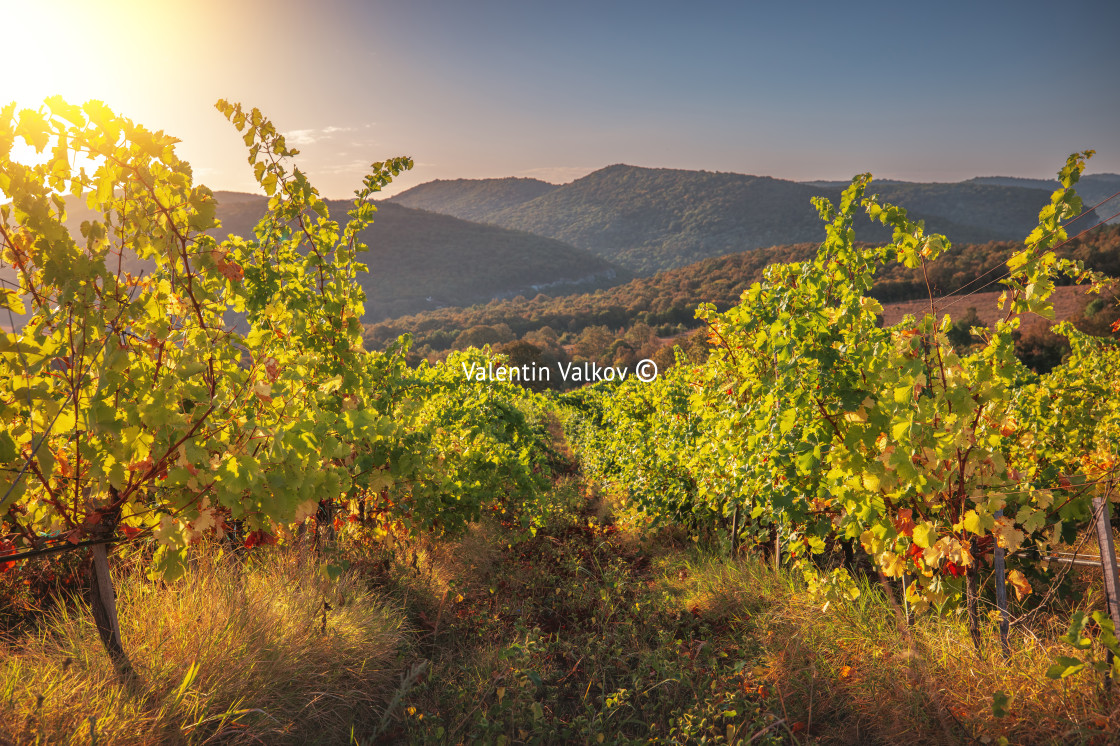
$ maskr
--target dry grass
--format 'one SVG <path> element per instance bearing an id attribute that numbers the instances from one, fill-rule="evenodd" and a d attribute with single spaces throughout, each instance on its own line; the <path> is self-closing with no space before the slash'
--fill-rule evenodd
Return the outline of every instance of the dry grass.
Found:
<path id="1" fill-rule="evenodd" d="M 263 551 L 243 563 L 202 551 L 184 581 L 165 586 L 151 583 L 125 562 L 117 579 L 125 642 L 139 675 L 131 685 L 117 680 L 84 608 L 61 605 L 0 658 L 0 743 L 99 743 L 337 743 L 372 742 L 380 726 L 386 742 L 531 741 L 551 743 L 653 736 L 687 744 L 704 738 L 826 744 L 1113 743 L 1120 728 L 1120 685 L 1106 696 L 1099 674 L 1087 671 L 1059 683 L 1044 676 L 1055 656 L 1074 653 L 1056 640 L 1065 631 L 1070 609 L 1052 610 L 1013 630 L 1010 661 L 1000 656 L 995 619 L 984 625 L 984 654 L 976 655 L 963 615 L 923 616 L 908 624 L 878 582 L 862 581 L 859 599 L 822 608 L 807 596 L 799 574 L 775 573 L 763 558 L 727 559 L 671 528 L 656 531 L 610 519 L 610 502 L 563 483 L 544 507 L 562 517 L 534 537 L 496 516 L 472 527 L 456 540 L 430 538 L 375 544 L 345 529 L 336 548 L 356 568 L 328 583 L 313 558 L 293 551 Z M 1100 605 L 1100 575 L 1087 571 L 1069 579 L 1081 609 Z M 385 605 L 408 611 L 418 630 L 402 645 L 401 616 Z M 1007 714 L 998 718 L 992 707 L 994 692 L 1011 695 Z M 416 675 L 396 685 L 409 660 L 427 663 Z M 376 577 L 388 602 L 371 594 L 362 578 Z M 324 600 L 331 606 L 322 630 Z"/>
<path id="2" fill-rule="evenodd" d="M 96 634 L 88 608 L 81 604 L 61 606 L 45 619 L 36 633 L 8 646 L 0 663 L 0 742 L 151 744 L 161 743 L 349 743 L 352 726 L 359 735 L 375 730 L 391 693 L 402 619 L 384 607 L 355 574 L 345 573 L 333 583 L 324 577 L 316 560 L 293 550 L 262 552 L 242 561 L 212 550 L 199 553 L 186 577 L 172 584 L 153 584 L 127 563 L 115 574 L 123 639 L 137 675 L 132 681 L 118 679 Z"/>
<path id="3" fill-rule="evenodd" d="M 966 742 L 1031 744 L 1038 743 L 1115 743 L 1120 724 L 1120 686 L 1107 695 L 1100 675 L 1086 671 L 1065 681 L 1054 681 L 1044 675 L 1056 655 L 1075 654 L 1056 640 L 1065 630 L 1069 614 L 1057 613 L 1035 622 L 1033 629 L 1013 629 L 1011 660 L 1002 659 L 994 617 L 984 629 L 983 654 L 977 655 L 962 615 L 919 617 L 909 626 L 878 583 L 863 582 L 860 599 L 847 603 L 832 603 L 826 612 L 808 598 L 801 584 L 787 574 L 776 575 L 757 558 L 734 562 L 708 558 L 665 569 L 665 585 L 684 606 L 715 620 L 753 623 L 763 647 L 765 671 L 758 676 L 779 700 L 782 716 L 795 725 L 800 741 L 815 743 L 887 743 L 934 744 Z M 994 692 L 1012 695 L 1007 714 L 997 718 L 992 707 Z"/>

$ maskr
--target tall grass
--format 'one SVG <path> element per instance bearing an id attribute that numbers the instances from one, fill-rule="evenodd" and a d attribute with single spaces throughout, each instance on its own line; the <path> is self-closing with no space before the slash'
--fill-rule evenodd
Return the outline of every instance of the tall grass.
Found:
<path id="1" fill-rule="evenodd" d="M 783 718 L 799 726 L 798 738 L 821 743 L 1117 743 L 1120 720 L 1120 691 L 1105 692 L 1101 676 L 1087 671 L 1068 680 L 1053 681 L 1044 674 L 1057 655 L 1073 655 L 1072 649 L 1057 641 L 1069 619 L 1063 610 L 1036 619 L 1030 628 L 1017 627 L 1012 630 L 1010 659 L 1002 658 L 994 614 L 983 630 L 981 653 L 976 652 L 963 615 L 916 615 L 909 623 L 878 581 L 862 579 L 859 599 L 830 605 L 826 611 L 808 596 L 801 581 L 789 572 L 775 573 L 759 559 L 728 560 L 704 555 L 687 559 L 680 557 L 665 572 L 681 603 L 715 619 L 753 622 L 763 650 L 759 679 L 776 699 Z M 993 707 L 996 692 L 1010 696 L 1006 709 Z"/>
<path id="2" fill-rule="evenodd" d="M 99 640 L 85 603 L 62 604 L 45 617 L 34 634 L 0 644 L 0 742 L 151 744 L 176 743 L 346 743 L 352 728 L 356 734 L 374 732 L 390 695 L 402 636 L 402 616 L 387 609 L 353 572 L 330 581 L 320 571 L 320 562 L 295 550 L 267 551 L 242 560 L 211 549 L 199 551 L 184 579 L 166 584 L 149 582 L 136 564 L 124 563 L 115 573 L 122 636 L 137 676 L 128 681 L 118 678 Z"/>

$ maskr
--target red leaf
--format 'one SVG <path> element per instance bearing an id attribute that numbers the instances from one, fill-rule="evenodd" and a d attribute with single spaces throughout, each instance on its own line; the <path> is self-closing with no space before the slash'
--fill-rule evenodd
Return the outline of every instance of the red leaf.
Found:
<path id="1" fill-rule="evenodd" d="M 245 544 L 246 548 L 251 548 L 258 545 L 274 545 L 277 541 L 276 537 L 269 534 L 262 530 L 258 530 L 249 533 L 245 540 Z"/>
<path id="2" fill-rule="evenodd" d="M 912 515 L 912 509 L 904 508 L 898 511 L 898 515 L 893 522 L 894 526 L 899 533 L 906 536 L 912 536 L 915 525 L 911 519 Z"/>
<path id="3" fill-rule="evenodd" d="M 0 539 L 0 555 L 14 554 L 16 548 L 14 544 L 6 540 Z M 6 572 L 15 566 L 16 562 L 14 561 L 9 561 L 7 562 L 0 562 L 0 573 Z"/>

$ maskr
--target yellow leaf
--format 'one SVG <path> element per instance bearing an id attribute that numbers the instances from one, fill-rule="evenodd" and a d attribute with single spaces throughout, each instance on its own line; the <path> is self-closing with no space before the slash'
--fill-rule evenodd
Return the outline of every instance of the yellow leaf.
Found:
<path id="1" fill-rule="evenodd" d="M 883 311 L 883 307 L 877 300 L 867 297 L 860 297 L 860 306 L 866 310 L 870 310 L 873 314 L 880 315 Z"/>
<path id="2" fill-rule="evenodd" d="M 998 546 L 1012 552 L 1017 551 L 1025 538 L 1025 534 L 1021 531 L 1015 528 L 1013 521 L 1007 518 L 1002 517 L 995 520 L 995 525 L 992 532 L 996 539 Z"/>
<path id="3" fill-rule="evenodd" d="M 934 543 L 923 552 L 923 560 L 926 565 L 930 567 L 937 567 L 943 559 L 949 556 L 951 544 L 951 540 L 947 537 L 941 539 Z"/>
<path id="4" fill-rule="evenodd" d="M 17 291 L 3 288 L 0 288 L 0 308 L 10 309 L 18 314 L 22 314 L 26 312 L 26 307 L 23 302 Z"/>
<path id="5" fill-rule="evenodd" d="M 962 528 L 970 533 L 979 535 L 983 533 L 986 528 L 994 528 L 994 519 L 990 514 L 986 513 L 982 515 L 973 510 L 969 510 L 957 525 L 958 529 Z"/>
<path id="6" fill-rule="evenodd" d="M 878 557 L 878 562 L 885 576 L 894 578 L 901 577 L 905 572 L 905 560 L 899 555 L 890 551 L 884 551 Z"/>
<path id="7" fill-rule="evenodd" d="M 339 374 L 323 382 L 319 387 L 321 392 L 326 393 L 331 393 L 337 390 L 342 385 L 342 375 Z"/>
<path id="8" fill-rule="evenodd" d="M 966 568 L 972 564 L 973 558 L 968 547 L 956 539 L 951 539 L 949 543 L 947 556 L 949 560 L 959 567 Z"/>
<path id="9" fill-rule="evenodd" d="M 934 545 L 937 535 L 936 529 L 932 523 L 928 522 L 924 522 L 914 526 L 912 536 L 914 543 L 923 549 L 928 549 Z"/>
<path id="10" fill-rule="evenodd" d="M 1018 599 L 1021 600 L 1027 595 L 1033 592 L 1029 583 L 1023 574 L 1018 569 L 1013 569 L 1007 573 L 1007 580 L 1014 588 Z"/>
<path id="11" fill-rule="evenodd" d="M 923 613 L 929 608 L 930 603 L 925 593 L 916 582 L 908 585 L 905 590 L 905 597 L 914 612 L 919 613 Z"/>

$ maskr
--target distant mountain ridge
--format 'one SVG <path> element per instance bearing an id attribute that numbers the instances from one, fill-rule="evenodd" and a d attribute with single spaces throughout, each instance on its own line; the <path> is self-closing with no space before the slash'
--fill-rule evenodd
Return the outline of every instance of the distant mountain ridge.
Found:
<path id="1" fill-rule="evenodd" d="M 778 262 L 805 261 L 816 255 L 820 242 L 762 248 L 708 259 L 590 293 L 505 300 L 464 308 L 446 308 L 366 325 L 364 337 L 368 348 L 380 349 L 403 333 L 412 332 L 415 350 L 423 356 L 452 349 L 463 332 L 481 327 L 504 328 L 519 338 L 547 329 L 568 344 L 590 327 L 602 326 L 614 332 L 630 329 L 637 324 L 646 325 L 664 337 L 702 326 L 694 314 L 699 303 L 713 303 L 722 311 L 740 302 L 743 291 L 761 279 L 766 266 Z M 1023 248 L 1021 241 L 978 244 L 957 244 L 923 269 L 911 269 L 892 261 L 880 269 L 868 294 L 886 305 L 922 301 L 918 311 L 928 310 L 929 294 L 940 297 L 957 294 L 957 304 L 943 304 L 956 320 L 966 315 L 973 292 L 1004 289 L 999 283 L 1006 259 Z M 1086 267 L 1116 277 L 1120 276 L 1120 226 L 1103 226 L 1056 249 L 1059 256 L 1083 261 Z M 1024 314 L 1024 324 L 1029 316 L 1042 321 L 1034 314 Z"/>
<path id="2" fill-rule="evenodd" d="M 455 216 L 466 220 L 487 222 L 490 215 L 542 196 L 558 188 L 558 185 L 531 178 L 509 177 L 507 178 L 479 179 L 435 180 L 410 189 L 390 201 L 407 206 Z M 405 199 L 399 199 L 404 193 L 410 195 Z"/>
<path id="3" fill-rule="evenodd" d="M 1107 200 L 1095 211 L 1104 219 L 1120 211 L 1120 196 L 1114 197 L 1120 190 L 1120 174 L 1109 173 L 1083 175 L 1074 188 L 1082 198 L 1087 208 Z M 1060 188 L 1060 183 L 1055 180 L 995 176 L 993 177 L 977 177 L 971 180 L 977 183 L 1002 186 L 1013 186 L 1042 189 L 1052 191 Z M 1120 214 L 1107 220 L 1109 224 L 1120 223 Z M 1083 230 L 1089 226 L 1079 226 L 1079 230 Z M 1087 216 L 1082 221 L 1088 220 Z"/>
<path id="4" fill-rule="evenodd" d="M 842 187 L 733 173 L 646 168 L 616 163 L 562 186 L 518 185 L 516 180 L 462 180 L 424 184 L 396 195 L 390 202 L 473 219 L 558 239 L 643 274 L 681 266 L 709 257 L 770 246 L 823 240 L 824 228 L 810 201 L 816 195 L 838 202 Z M 969 243 L 1021 239 L 1036 225 L 1038 211 L 1050 199 L 1047 189 L 972 181 L 949 184 L 926 184 L 890 181 L 873 182 L 871 190 L 887 201 L 906 207 L 912 216 L 926 220 L 926 230 L 945 234 L 954 242 Z M 856 234 L 860 240 L 881 241 L 889 238 L 887 230 L 861 217 Z"/>
<path id="5" fill-rule="evenodd" d="M 370 270 L 358 278 L 366 294 L 364 323 L 447 306 L 462 306 L 521 295 L 534 296 L 546 289 L 552 293 L 585 292 L 627 281 L 633 275 L 619 266 L 558 240 L 381 201 L 373 223 L 359 236 L 369 249 L 357 256 Z M 217 192 L 218 216 L 222 223 L 221 235 L 228 233 L 249 236 L 265 208 L 266 198 L 243 193 Z M 344 222 L 350 202 L 327 200 L 332 218 Z"/>
<path id="6" fill-rule="evenodd" d="M 1120 196 L 1116 196 L 1120 189 L 1120 174 L 1109 173 L 1083 175 L 1074 188 L 1082 198 L 1086 208 L 1102 203 L 1097 213 L 1102 219 L 1120 211 Z M 944 187 L 971 184 L 1037 189 L 1052 192 L 1062 185 L 1055 179 L 1046 179 L 999 176 L 982 176 L 960 182 L 946 183 L 929 183 L 931 187 L 940 186 Z M 847 182 L 833 181 L 813 181 L 805 183 L 817 186 L 842 188 Z M 905 185 L 914 183 L 894 180 L 877 180 L 875 184 Z M 1120 215 L 1107 220 L 1111 225 L 1120 221 Z M 1082 220 L 1088 220 L 1090 216 L 1086 215 Z"/>
<path id="7" fill-rule="evenodd" d="M 373 323 L 387 318 L 450 306 L 464 306 L 523 295 L 533 297 L 544 291 L 552 295 L 591 291 L 630 280 L 632 273 L 589 252 L 549 238 L 394 204 L 381 202 L 372 225 L 360 234 L 360 239 L 369 249 L 357 256 L 370 269 L 357 278 L 366 293 L 364 323 Z M 222 225 L 215 233 L 220 239 L 232 234 L 252 239 L 253 229 L 268 206 L 266 197 L 248 193 L 216 191 L 217 216 Z M 99 219 L 81 203 L 70 199 L 67 224 L 75 236 L 82 220 Z M 350 202 L 327 200 L 332 218 L 344 222 Z M 124 268 L 136 274 L 151 267 L 130 254 L 124 257 Z M 0 266 L 0 281 L 17 282 L 14 268 Z"/>

